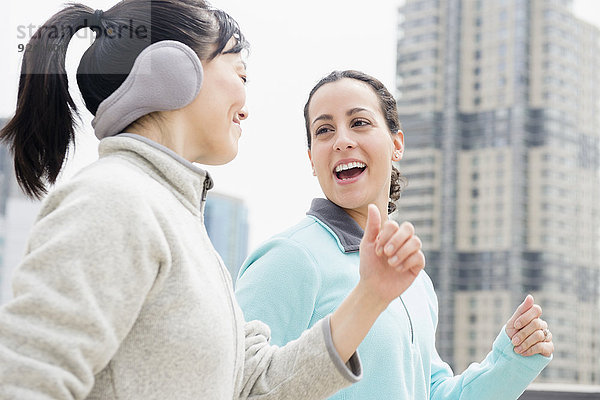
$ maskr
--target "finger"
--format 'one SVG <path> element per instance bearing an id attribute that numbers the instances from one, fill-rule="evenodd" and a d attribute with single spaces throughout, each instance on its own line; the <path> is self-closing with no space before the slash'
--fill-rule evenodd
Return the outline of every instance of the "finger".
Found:
<path id="1" fill-rule="evenodd" d="M 395 222 L 388 227 L 387 226 L 387 221 L 380 235 L 380 241 L 382 244 L 382 248 L 381 248 L 388 257 L 392 257 L 393 255 L 415 232 L 414 227 L 410 222 L 405 221 L 399 227 Z"/>
<path id="2" fill-rule="evenodd" d="M 380 231 L 377 241 L 377 245 L 376 252 L 378 256 L 385 254 L 390 257 L 401 244 L 401 240 L 399 232 L 401 232 L 398 224 L 395 221 L 389 220 L 384 222 Z"/>
<path id="3" fill-rule="evenodd" d="M 419 274 L 421 270 L 423 270 L 425 266 L 425 257 L 422 251 L 420 249 L 418 252 L 410 256 L 401 266 L 401 272 L 410 271 L 415 277 Z"/>
<path id="4" fill-rule="evenodd" d="M 523 341 L 520 345 L 515 347 L 515 352 L 521 354 L 537 343 L 541 342 L 545 342 L 545 336 L 541 329 L 536 330 Z"/>
<path id="5" fill-rule="evenodd" d="M 422 242 L 418 236 L 414 235 L 407 240 L 400 248 L 396 254 L 398 258 L 400 263 L 404 263 L 408 258 L 417 252 L 422 249 Z"/>
<path id="6" fill-rule="evenodd" d="M 530 356 L 536 354 L 540 354 L 546 357 L 548 357 L 552 354 L 554 350 L 554 346 L 553 342 L 539 342 L 534 345 L 521 354 L 523 356 Z"/>
<path id="7" fill-rule="evenodd" d="M 507 323 L 507 327 L 510 328 L 514 328 L 514 324 L 517 318 L 526 311 L 533 306 L 534 302 L 533 301 L 533 296 L 529 295 L 527 295 L 524 301 L 518 306 L 516 310 Z"/>
<path id="8" fill-rule="evenodd" d="M 515 320 L 514 325 L 515 329 L 520 329 L 528 324 L 533 320 L 541 316 L 542 314 L 542 310 L 540 306 L 535 304 Z"/>
<path id="9" fill-rule="evenodd" d="M 420 251 L 420 247 L 418 245 L 409 243 L 413 241 L 412 238 L 403 245 L 401 249 L 396 252 L 392 257 L 388 257 L 388 264 L 394 268 L 398 268 L 402 271 L 409 269 L 414 265 L 416 261 L 419 261 L 418 252 Z M 408 246 L 414 247 L 414 251 L 410 254 L 406 255 L 406 251 L 401 251 Z"/>
<path id="10" fill-rule="evenodd" d="M 375 242 L 380 230 L 381 226 L 381 218 L 379 210 L 374 204 L 369 204 L 368 209 L 367 220 L 364 233 L 363 240 L 366 240 L 368 242 Z"/>
<path id="11" fill-rule="evenodd" d="M 512 338 L 512 342 L 514 346 L 520 345 L 523 341 L 537 330 L 541 330 L 542 331 L 548 327 L 548 324 L 543 320 L 539 318 L 536 318 L 527 325 L 518 331 Z"/>

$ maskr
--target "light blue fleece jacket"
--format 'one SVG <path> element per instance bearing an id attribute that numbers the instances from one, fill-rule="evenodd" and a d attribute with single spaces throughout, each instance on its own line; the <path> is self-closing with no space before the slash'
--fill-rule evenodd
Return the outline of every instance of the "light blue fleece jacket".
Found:
<path id="1" fill-rule="evenodd" d="M 503 328 L 493 344 L 493 349 L 481 363 L 473 363 L 460 375 L 454 376 L 453 371 L 439 356 L 435 347 L 435 335 L 438 319 L 438 303 L 431 280 L 425 272 L 421 272 L 412 285 L 382 313 L 359 348 L 363 369 L 363 380 L 337 393 L 330 399 L 477 399 L 517 399 L 527 386 L 552 359 L 539 355 L 524 357 L 515 353 L 511 342 Z M 336 309 L 359 281 L 359 256 L 358 249 L 363 232 L 359 225 L 344 211 L 329 200 L 315 199 L 307 216 L 297 225 L 269 240 L 252 253 L 242 267 L 236 285 L 236 296 L 247 320 L 259 319 L 271 327 L 271 343 L 280 346 L 296 338 L 306 329 Z"/>

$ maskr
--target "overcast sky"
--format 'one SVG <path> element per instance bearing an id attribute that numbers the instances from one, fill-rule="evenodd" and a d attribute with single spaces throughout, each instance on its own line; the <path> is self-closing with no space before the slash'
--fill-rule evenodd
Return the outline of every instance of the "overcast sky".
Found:
<path id="1" fill-rule="evenodd" d="M 358 69 L 377 77 L 394 93 L 397 9 L 403 0 L 308 0 L 300 1 L 262 0 L 213 0 L 212 4 L 229 12 L 238 22 L 251 44 L 251 52 L 248 61 L 248 98 L 249 118 L 242 123 L 243 133 L 240 141 L 238 157 L 227 166 L 207 167 L 216 182 L 213 190 L 243 198 L 249 210 L 250 248 L 298 221 L 305 213 L 313 197 L 322 196 L 317 181 L 312 175 L 307 156 L 302 110 L 309 91 L 319 79 L 334 69 Z M 9 117 L 14 111 L 20 59 L 18 44 L 26 44 L 27 38 L 21 38 L 22 26 L 40 25 L 63 6 L 64 1 L 50 0 L 9 0 L 8 7 L 0 16 L 0 54 L 4 55 L 0 68 L 0 117 Z M 85 38 L 76 38 L 69 48 L 67 65 L 73 96 L 80 105 L 83 123 L 75 153 L 71 158 L 64 174 L 65 179 L 97 158 L 97 142 L 90 127 L 91 116 L 83 106 L 75 84 L 75 71 L 80 57 L 90 41 L 89 32 Z M 600 0 L 576 0 L 575 13 L 600 26 Z M 93 8 L 109 9 L 115 0 L 82 1 Z"/>

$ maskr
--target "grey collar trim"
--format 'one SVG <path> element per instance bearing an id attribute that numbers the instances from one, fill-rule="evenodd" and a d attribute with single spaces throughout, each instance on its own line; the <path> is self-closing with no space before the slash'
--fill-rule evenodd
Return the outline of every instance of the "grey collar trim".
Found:
<path id="1" fill-rule="evenodd" d="M 100 141 L 99 148 L 99 154 L 100 158 L 112 156 L 118 156 L 141 168 L 150 176 L 164 186 L 194 214 L 201 216 L 204 210 L 207 192 L 213 185 L 213 181 L 207 172 L 181 157 L 168 148 L 140 135 L 129 133 L 126 133 L 106 138 Z"/>
<path id="2" fill-rule="evenodd" d="M 357 222 L 353 219 L 339 206 L 327 199 L 317 198 L 312 201 L 310 210 L 306 214 L 316 218 L 328 227 L 337 237 L 344 250 L 344 253 L 355 252 L 359 251 L 360 243 L 362 239 L 364 232 Z"/>
<path id="3" fill-rule="evenodd" d="M 140 135 L 131 133 L 121 133 L 116 136 L 123 137 L 127 137 L 135 139 L 145 143 L 156 149 L 161 151 L 167 154 L 171 157 L 190 170 L 194 173 L 205 177 L 206 181 L 206 189 L 208 190 L 213 189 L 214 183 L 208 171 L 198 167 L 189 161 L 185 159 L 175 152 L 167 147 L 160 144 L 150 139 Z"/>

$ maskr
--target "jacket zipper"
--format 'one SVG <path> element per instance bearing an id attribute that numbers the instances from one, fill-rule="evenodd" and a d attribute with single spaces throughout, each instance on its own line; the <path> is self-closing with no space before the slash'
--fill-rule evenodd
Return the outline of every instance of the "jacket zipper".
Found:
<path id="1" fill-rule="evenodd" d="M 204 180 L 203 184 L 203 188 L 201 200 L 200 211 L 203 215 L 204 213 L 205 206 L 207 195 L 208 189 L 210 182 L 208 177 L 205 177 Z"/>
<path id="2" fill-rule="evenodd" d="M 400 295 L 399 298 L 401 301 L 407 316 L 409 321 L 410 330 L 411 338 L 411 344 L 414 344 L 414 333 L 412 321 L 410 314 L 406 305 L 404 301 Z"/>

